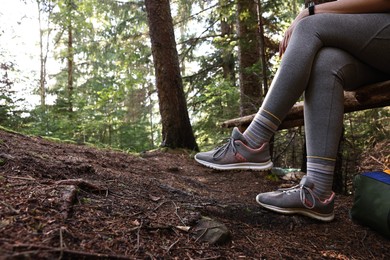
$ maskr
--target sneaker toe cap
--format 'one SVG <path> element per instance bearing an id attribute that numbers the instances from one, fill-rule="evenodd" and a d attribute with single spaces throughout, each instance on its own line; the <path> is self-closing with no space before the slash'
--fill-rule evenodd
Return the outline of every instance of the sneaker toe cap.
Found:
<path id="1" fill-rule="evenodd" d="M 256 196 L 256 201 L 261 204 L 263 203 L 267 204 L 272 201 L 273 201 L 279 197 L 279 194 L 276 192 L 268 192 L 264 193 L 261 193 Z"/>
<path id="2" fill-rule="evenodd" d="M 200 152 L 195 155 L 195 159 L 198 160 L 206 161 L 210 161 L 210 158 L 214 158 L 212 156 L 212 152 L 210 151 L 206 152 Z"/>
<path id="3" fill-rule="evenodd" d="M 291 198 L 286 198 L 282 191 L 275 191 L 271 192 L 261 193 L 256 196 L 256 201 L 260 204 L 264 206 L 265 205 L 272 205 L 278 207 L 299 207 L 302 205 L 299 199 L 297 200 L 291 200 Z"/>

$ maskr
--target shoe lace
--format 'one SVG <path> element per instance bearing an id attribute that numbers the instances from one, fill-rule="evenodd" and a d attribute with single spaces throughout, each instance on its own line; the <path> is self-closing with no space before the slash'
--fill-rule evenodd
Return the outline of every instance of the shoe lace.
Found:
<path id="1" fill-rule="evenodd" d="M 215 153 L 213 154 L 213 158 L 217 160 L 223 156 L 228 152 L 231 146 L 234 154 L 235 154 L 237 150 L 235 146 L 235 139 L 231 137 L 227 139 L 226 139 L 225 143 L 218 147 L 216 149 Z"/>
<path id="2" fill-rule="evenodd" d="M 299 184 L 290 188 L 282 189 L 280 189 L 280 190 L 287 193 L 300 191 L 300 199 L 302 203 L 305 207 L 309 209 L 313 209 L 315 207 L 316 203 L 315 195 L 314 194 L 311 188 L 308 187 L 303 184 Z M 307 202 L 309 201 L 313 203 L 308 204 Z"/>

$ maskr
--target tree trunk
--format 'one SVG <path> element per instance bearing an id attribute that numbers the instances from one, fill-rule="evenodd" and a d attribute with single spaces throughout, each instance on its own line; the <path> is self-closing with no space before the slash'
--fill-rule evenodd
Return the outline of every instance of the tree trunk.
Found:
<path id="1" fill-rule="evenodd" d="M 74 64 L 74 60 L 73 39 L 73 34 L 72 17 L 71 12 L 73 8 L 72 1 L 73 0 L 68 1 L 68 13 L 69 11 L 68 20 L 68 41 L 67 52 L 68 50 L 67 59 L 67 65 L 68 77 L 67 81 L 68 99 L 68 111 L 71 112 L 73 111 L 73 98 L 74 84 L 73 75 L 74 70 L 73 68 Z"/>
<path id="2" fill-rule="evenodd" d="M 258 22 L 259 40 L 259 48 L 261 63 L 262 73 L 263 93 L 262 93 L 264 98 L 268 91 L 268 86 L 267 65 L 267 61 L 265 47 L 265 40 L 263 23 L 262 14 L 262 7 L 261 2 L 262 1 L 258 0 L 257 3 Z"/>
<path id="3" fill-rule="evenodd" d="M 45 109 L 46 99 L 46 91 L 45 87 L 46 83 L 46 69 L 47 51 L 45 55 L 44 50 L 44 43 L 43 45 L 44 37 L 44 29 L 42 23 L 42 18 L 41 1 L 37 0 L 38 12 L 38 18 L 40 34 L 39 44 L 40 48 L 40 78 L 39 82 L 40 84 L 39 88 L 40 98 L 40 102 L 42 109 Z"/>
<path id="4" fill-rule="evenodd" d="M 258 28 L 257 13 L 257 5 L 255 1 L 239 0 L 237 2 L 237 15 L 239 47 L 238 57 L 239 63 L 240 96 L 240 115 L 242 116 L 251 114 L 257 112 L 261 104 L 262 96 L 260 69 L 255 65 L 259 65 L 260 53 L 259 44 L 260 40 Z"/>
<path id="5" fill-rule="evenodd" d="M 155 71 L 160 113 L 162 120 L 162 138 L 163 136 L 162 146 L 173 148 L 185 148 L 198 151 L 198 149 L 189 119 L 186 101 L 184 93 L 182 79 L 180 73 L 180 69 L 172 19 L 169 0 L 146 0 L 145 4 L 148 17 L 150 35 Z"/>

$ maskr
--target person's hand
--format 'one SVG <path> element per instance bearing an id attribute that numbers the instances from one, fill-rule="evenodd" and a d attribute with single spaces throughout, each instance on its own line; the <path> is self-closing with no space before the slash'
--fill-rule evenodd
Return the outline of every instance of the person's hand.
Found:
<path id="1" fill-rule="evenodd" d="M 309 15 L 308 11 L 307 9 L 303 9 L 295 19 L 291 25 L 286 31 L 282 40 L 281 41 L 279 45 L 279 53 L 280 57 L 282 57 L 287 48 L 289 42 L 294 30 L 296 25 L 300 20 Z"/>
<path id="2" fill-rule="evenodd" d="M 285 32 L 284 36 L 279 45 L 279 53 L 280 57 L 282 57 L 287 47 L 292 34 L 294 30 L 295 25 L 293 23 Z"/>

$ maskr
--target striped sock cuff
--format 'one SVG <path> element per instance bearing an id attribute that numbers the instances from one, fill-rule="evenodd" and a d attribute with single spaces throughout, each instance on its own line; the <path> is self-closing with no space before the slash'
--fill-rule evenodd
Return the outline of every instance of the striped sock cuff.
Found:
<path id="1" fill-rule="evenodd" d="M 262 111 L 263 112 L 269 115 L 274 119 L 278 121 L 277 122 L 278 125 L 282 123 L 282 122 L 279 118 L 269 111 L 265 109 L 261 109 L 259 112 L 259 115 Z"/>
<path id="2" fill-rule="evenodd" d="M 271 139 L 272 135 L 277 131 L 279 124 L 280 120 L 269 112 L 265 110 L 259 110 L 252 122 L 243 134 L 247 140 L 249 145 L 253 148 L 259 147 L 261 143 L 267 142 Z"/>
<path id="3" fill-rule="evenodd" d="M 307 171 L 310 172 L 310 171 L 324 174 L 328 174 L 333 175 L 334 169 L 334 165 L 329 165 L 317 163 L 309 162 L 307 162 Z"/>
<path id="4" fill-rule="evenodd" d="M 314 160 L 317 162 L 313 162 L 313 158 L 308 156 L 307 169 L 307 175 L 310 180 L 314 183 L 314 187 L 313 191 L 322 201 L 330 197 L 332 193 L 333 177 L 335 162 L 334 160 L 327 160 L 331 158 L 320 159 L 316 156 Z"/>
<path id="5" fill-rule="evenodd" d="M 312 160 L 313 161 L 325 161 L 324 165 L 325 164 L 329 164 L 329 162 L 336 162 L 336 159 L 335 158 L 331 158 L 318 156 L 307 156 L 308 161 Z"/>
<path id="6" fill-rule="evenodd" d="M 267 117 L 263 115 L 260 113 L 259 113 L 255 116 L 254 121 L 266 128 L 270 131 L 276 132 L 278 128 L 279 124 L 275 123 Z"/>

